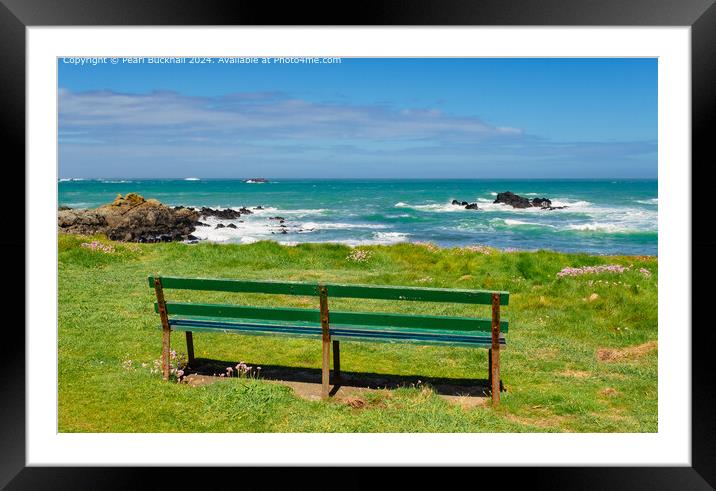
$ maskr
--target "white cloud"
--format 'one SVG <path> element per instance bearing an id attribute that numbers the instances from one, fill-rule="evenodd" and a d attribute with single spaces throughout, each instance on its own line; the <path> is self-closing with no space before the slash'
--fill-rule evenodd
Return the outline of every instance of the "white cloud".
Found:
<path id="1" fill-rule="evenodd" d="M 154 92 L 146 94 L 125 94 L 108 91 L 78 92 L 60 89 L 60 127 L 62 131 L 81 130 L 90 132 L 102 139 L 141 136 L 193 135 L 221 139 L 236 137 L 306 139 L 430 139 L 438 141 L 486 139 L 520 136 L 522 131 L 516 128 L 493 126 L 475 117 L 460 117 L 446 114 L 437 109 L 409 108 L 398 110 L 382 105 L 328 104 L 293 98 L 277 93 L 242 93 L 219 97 L 191 97 L 172 92 Z"/>

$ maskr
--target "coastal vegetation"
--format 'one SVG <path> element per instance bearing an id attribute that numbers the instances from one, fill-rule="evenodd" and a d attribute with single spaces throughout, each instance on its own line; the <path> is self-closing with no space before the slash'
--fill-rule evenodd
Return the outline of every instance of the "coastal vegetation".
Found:
<path id="1" fill-rule="evenodd" d="M 103 235 L 58 234 L 59 432 L 658 432 L 657 401 L 657 258 L 649 256 L 604 256 L 538 251 L 506 251 L 480 245 L 444 249 L 431 244 L 372 245 L 353 248 L 344 245 L 307 243 L 289 247 L 268 240 L 249 244 L 130 243 L 110 241 Z M 261 279 L 506 290 L 512 295 L 504 314 L 509 320 L 508 347 L 501 356 L 504 391 L 500 407 L 492 407 L 487 398 L 457 397 L 447 400 L 433 386 L 444 379 L 484 381 L 487 377 L 487 351 L 483 349 L 346 342 L 341 349 L 342 371 L 405 380 L 404 386 L 325 401 L 303 398 L 288 386 L 265 379 L 260 370 L 250 370 L 251 376 L 208 377 L 212 382 L 195 385 L 163 381 L 154 364 L 160 355 L 161 337 L 153 307 L 154 295 L 145 278 L 152 274 L 198 277 Z M 319 369 L 321 356 L 320 341 L 286 338 L 198 333 L 195 337 L 196 358 L 213 360 L 220 371 L 229 368 L 245 374 L 248 368 L 285 366 L 289 371 Z M 488 316 L 487 310 L 475 306 L 336 299 L 334 306 L 347 305 L 365 310 Z M 301 297 L 267 298 L 260 295 L 203 293 L 211 301 L 315 308 L 314 299 Z M 186 355 L 182 336 L 172 338 L 177 360 Z M 181 292 L 169 292 L 172 298 L 183 299 Z M 467 404 L 477 398 L 485 403 Z"/>

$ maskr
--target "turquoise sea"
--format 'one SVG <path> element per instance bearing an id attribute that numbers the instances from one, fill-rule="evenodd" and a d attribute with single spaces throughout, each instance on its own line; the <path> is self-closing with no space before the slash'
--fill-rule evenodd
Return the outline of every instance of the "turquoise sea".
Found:
<path id="1" fill-rule="evenodd" d="M 658 184 L 656 180 L 360 180 L 272 179 L 267 183 L 247 183 L 242 180 L 191 179 L 104 179 L 88 180 L 62 179 L 58 182 L 60 207 L 91 208 L 110 202 L 119 194 L 134 192 L 169 205 L 265 208 L 236 220 L 206 219 L 212 227 L 198 227 L 194 235 L 205 240 L 225 242 L 248 243 L 259 240 L 273 240 L 289 244 L 305 242 L 338 242 L 351 245 L 372 244 L 389 244 L 403 241 L 432 243 L 443 246 L 463 246 L 481 244 L 507 249 L 532 250 L 540 249 L 601 254 L 657 255 Z M 545 197 L 551 199 L 553 206 L 567 206 L 562 210 L 518 209 L 493 203 L 497 192 L 510 191 L 526 197 Z M 477 203 L 480 210 L 468 210 L 450 204 L 453 199 Z M 276 216 L 284 217 L 287 234 L 281 234 Z M 214 228 L 219 222 L 236 224 L 237 228 Z"/>

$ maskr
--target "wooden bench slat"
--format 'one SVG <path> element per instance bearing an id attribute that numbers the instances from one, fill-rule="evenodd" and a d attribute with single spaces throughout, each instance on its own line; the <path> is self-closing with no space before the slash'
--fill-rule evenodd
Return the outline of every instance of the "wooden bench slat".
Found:
<path id="1" fill-rule="evenodd" d="M 500 305 L 508 305 L 510 295 L 506 292 L 496 292 L 479 290 L 435 289 L 415 287 L 403 287 L 355 285 L 327 284 L 329 297 L 358 298 L 371 299 L 398 300 L 477 304 L 487 305 L 492 303 L 492 293 L 500 293 Z"/>
<path id="2" fill-rule="evenodd" d="M 330 325 L 348 325 L 405 328 L 414 328 L 465 331 L 476 331 L 491 332 L 491 319 L 439 316 L 362 312 L 348 312 L 330 311 Z M 166 302 L 168 315 L 177 315 L 253 319 L 272 321 L 300 321 L 320 324 L 320 311 L 312 309 L 257 307 L 231 305 Z M 503 333 L 508 331 L 509 324 L 507 320 L 501 320 L 500 329 Z M 155 311 L 158 311 L 158 304 L 155 303 Z"/>
<path id="3" fill-rule="evenodd" d="M 287 295 L 314 296 L 318 296 L 317 284 L 297 282 L 253 281 L 243 280 L 220 279 L 165 277 L 160 277 L 163 289 L 180 289 L 187 290 L 250 293 L 282 294 Z M 154 276 L 149 276 L 149 285 L 153 287 L 154 281 Z"/>
<path id="4" fill-rule="evenodd" d="M 289 308 L 260 307 L 233 305 L 170 302 L 166 302 L 167 312 L 171 315 L 182 315 L 212 317 L 227 318 L 240 318 L 273 321 L 299 321 L 320 324 L 320 316 L 318 310 L 311 309 Z M 155 311 L 158 311 L 158 304 L 155 303 Z"/>
<path id="5" fill-rule="evenodd" d="M 337 325 L 348 325 L 394 327 L 455 330 L 464 331 L 479 331 L 486 332 L 491 331 L 491 319 L 455 317 L 414 315 L 385 313 L 349 312 L 338 312 L 332 311 L 330 317 L 331 323 Z M 508 332 L 508 323 L 505 319 L 501 324 L 501 331 Z"/>
<path id="6" fill-rule="evenodd" d="M 440 288 L 434 288 L 335 284 L 327 283 L 328 297 L 418 301 L 478 304 L 491 305 L 492 293 L 500 293 L 500 305 L 509 305 L 509 293 L 500 291 L 473 290 Z M 309 296 L 318 296 L 318 283 L 296 282 L 261 281 L 167 277 L 160 277 L 163 288 L 208 291 L 279 294 Z M 149 286 L 154 287 L 154 276 L 149 276 Z"/>
<path id="7" fill-rule="evenodd" d="M 193 316 L 180 316 L 171 318 L 169 322 L 171 326 L 187 326 L 192 325 L 213 327 L 218 326 L 253 326 L 258 327 L 315 330 L 321 327 L 317 323 L 289 321 L 270 321 L 264 322 L 249 318 L 224 318 Z M 425 333 L 433 335 L 468 336 L 474 337 L 487 335 L 484 331 L 451 330 L 442 328 L 429 329 L 388 326 L 342 325 L 333 324 L 330 328 L 331 335 L 338 330 L 342 332 L 347 330 L 365 332 L 369 334 L 376 333 L 420 334 Z"/>
<path id="8" fill-rule="evenodd" d="M 433 331 L 411 332 L 403 330 L 370 330 L 335 327 L 330 330 L 332 339 L 343 340 L 382 340 L 388 342 L 408 341 L 417 343 L 438 344 L 491 345 L 491 336 L 482 335 L 478 336 L 451 331 L 447 334 Z M 269 334 L 299 336 L 318 338 L 322 336 L 320 327 L 293 326 L 226 322 L 183 319 L 171 320 L 172 329 L 183 331 L 213 331 L 258 334 Z M 500 339 L 501 344 L 506 344 L 503 335 Z"/>

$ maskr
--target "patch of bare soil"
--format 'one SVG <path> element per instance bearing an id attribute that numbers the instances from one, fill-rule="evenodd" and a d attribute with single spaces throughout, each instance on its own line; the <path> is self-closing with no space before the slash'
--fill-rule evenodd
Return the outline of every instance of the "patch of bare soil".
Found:
<path id="1" fill-rule="evenodd" d="M 560 373 L 559 375 L 566 377 L 577 378 L 586 378 L 590 377 L 590 373 L 585 371 L 573 370 L 569 369 Z"/>
<path id="2" fill-rule="evenodd" d="M 615 389 L 610 387 L 606 387 L 600 391 L 600 394 L 604 396 L 608 396 L 608 397 L 617 395 L 619 392 Z"/>
<path id="3" fill-rule="evenodd" d="M 355 409 L 360 409 L 364 408 L 367 404 L 365 400 L 358 397 L 344 397 L 342 401 L 342 402 L 351 407 Z"/>
<path id="4" fill-rule="evenodd" d="M 544 429 L 557 429 L 561 430 L 563 424 L 567 418 L 563 416 L 552 414 L 545 410 L 545 413 L 543 417 L 537 416 L 522 416 L 508 413 L 504 414 L 505 419 L 520 424 L 533 426 Z"/>
<path id="5" fill-rule="evenodd" d="M 640 345 L 623 348 L 614 349 L 608 348 L 601 348 L 597 350 L 597 357 L 599 361 L 608 362 L 637 359 L 657 349 L 658 345 L 657 341 L 651 341 Z"/>
<path id="6" fill-rule="evenodd" d="M 190 374 L 183 378 L 182 382 L 194 387 L 204 386 L 213 383 L 219 379 L 219 377 L 210 376 L 194 374 Z"/>
<path id="7" fill-rule="evenodd" d="M 439 396 L 451 403 L 461 407 L 462 409 L 466 410 L 487 405 L 489 397 L 462 396 L 440 395 Z"/>

